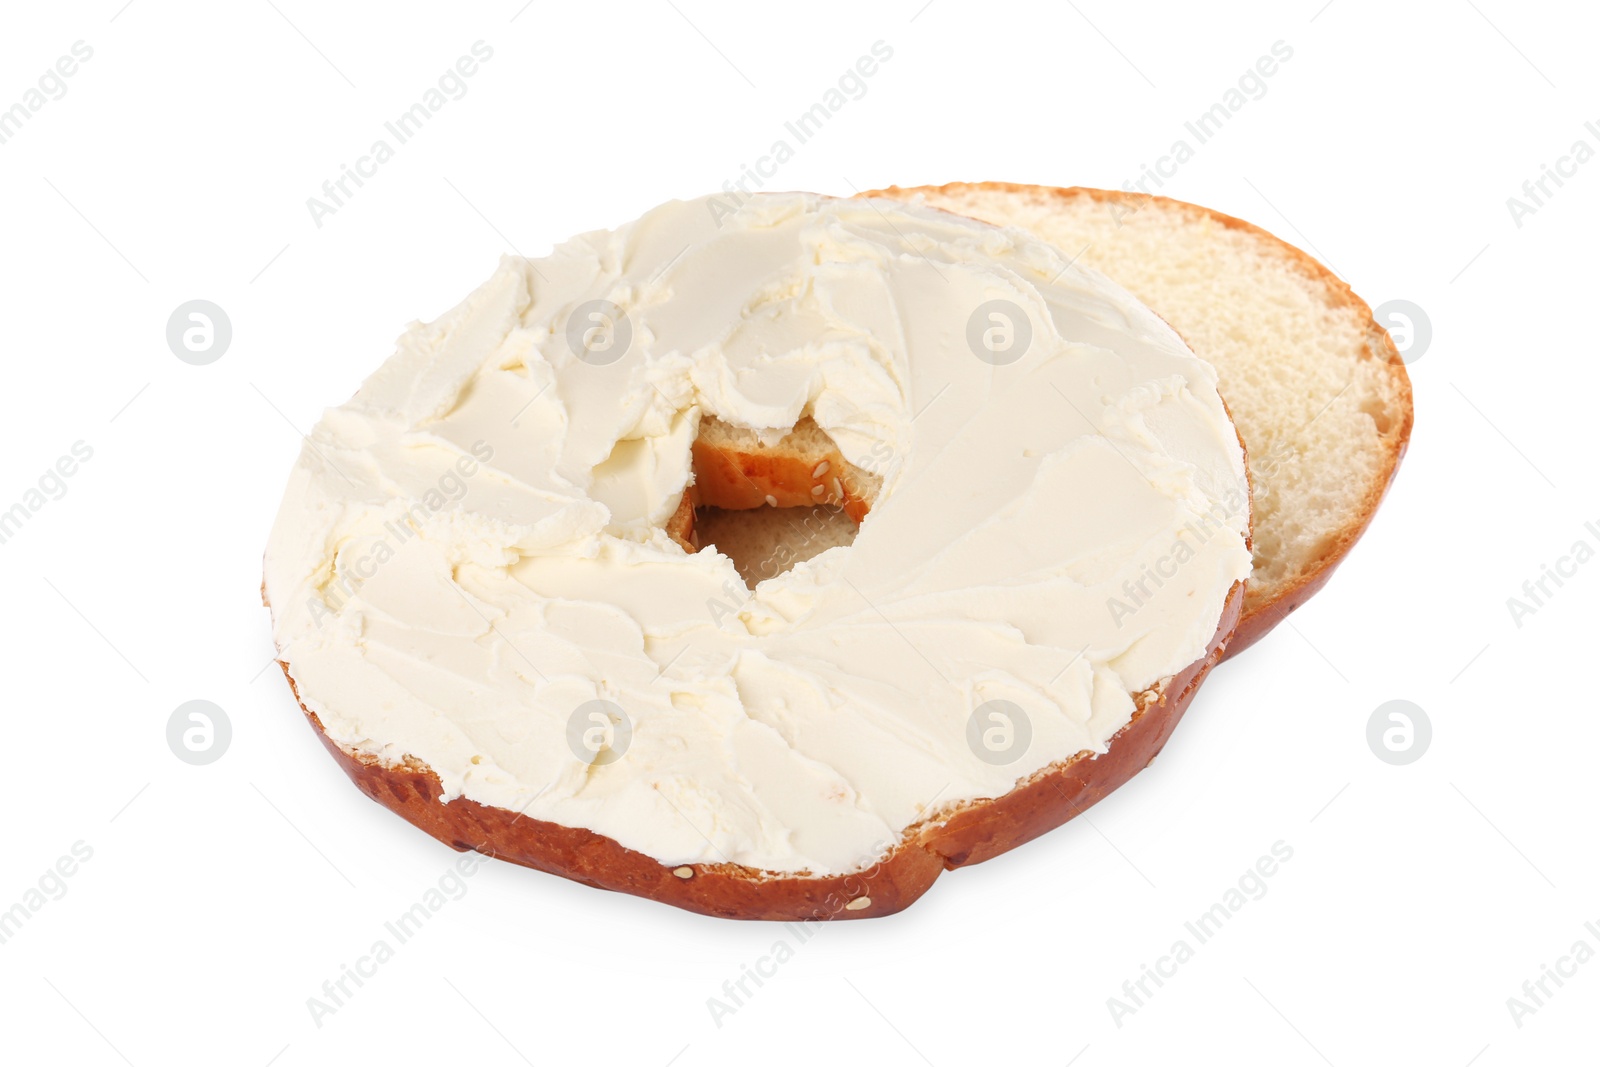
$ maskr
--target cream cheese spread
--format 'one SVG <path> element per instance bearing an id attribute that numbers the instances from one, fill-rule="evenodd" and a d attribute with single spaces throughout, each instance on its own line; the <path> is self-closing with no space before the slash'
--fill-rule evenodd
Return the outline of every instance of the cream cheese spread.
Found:
<path id="1" fill-rule="evenodd" d="M 391 764 L 411 755 L 436 771 L 446 794 L 597 832 L 667 864 L 730 862 L 775 872 L 829 875 L 860 869 L 917 823 L 963 802 L 1001 796 L 1041 769 L 1082 752 L 1100 753 L 1135 711 L 1135 697 L 1201 657 L 1217 627 L 1229 589 L 1250 574 L 1245 460 L 1210 367 L 1134 297 L 1035 238 L 912 205 L 763 193 L 729 216 L 703 201 L 669 202 L 619 230 L 581 235 L 537 261 L 508 257 L 484 285 L 436 322 L 410 326 L 391 359 L 313 429 L 292 472 L 264 561 L 276 643 L 303 700 L 337 744 Z M 810 415 L 852 463 L 884 479 L 857 538 L 748 589 L 714 545 L 691 555 L 663 532 L 692 475 L 691 443 L 705 416 L 777 437 Z"/>

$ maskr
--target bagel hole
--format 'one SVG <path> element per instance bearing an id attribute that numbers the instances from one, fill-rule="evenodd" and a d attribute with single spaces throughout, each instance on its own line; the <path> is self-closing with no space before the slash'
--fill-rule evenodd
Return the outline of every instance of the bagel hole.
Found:
<path id="1" fill-rule="evenodd" d="M 700 547 L 711 546 L 731 560 L 747 587 L 788 572 L 797 564 L 813 558 L 829 548 L 851 545 L 859 528 L 841 507 L 822 505 L 807 507 L 764 506 L 739 510 L 704 505 L 695 509 L 695 535 Z"/>
<path id="2" fill-rule="evenodd" d="M 731 426 L 711 417 L 704 418 L 692 447 L 690 488 L 667 524 L 667 533 L 689 552 L 711 547 L 730 559 L 748 587 L 778 576 L 831 548 L 850 546 L 881 484 L 880 478 L 847 462 L 835 443 L 808 415 L 775 441 L 771 435 Z"/>

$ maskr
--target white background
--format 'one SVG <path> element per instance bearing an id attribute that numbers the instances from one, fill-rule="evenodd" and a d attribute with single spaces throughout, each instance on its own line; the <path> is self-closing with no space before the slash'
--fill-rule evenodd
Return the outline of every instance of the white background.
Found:
<path id="1" fill-rule="evenodd" d="M 1518 1027 L 1505 1002 L 1600 924 L 1593 671 L 1600 561 L 1586 565 L 1518 628 L 1505 602 L 1600 524 L 1593 455 L 1598 160 L 1517 227 L 1505 202 L 1600 120 L 1594 14 L 1575 4 L 1345 0 L 1210 5 L 871 3 L 366 4 L 104 0 L 12 8 L 0 39 L 0 108 L 13 104 L 79 39 L 94 55 L 0 150 L 5 339 L 0 509 L 11 506 L 80 439 L 94 455 L 1 551 L 9 799 L 0 859 L 0 910 L 18 902 L 80 840 L 94 853 L 0 950 L 0 1059 L 98 1064 L 418 1062 L 699 1064 L 732 1062 L 1041 1063 L 1505 1064 L 1594 1062 L 1600 960 L 1586 964 Z M 792 931 L 713 920 L 494 863 L 319 1028 L 306 1004 L 448 870 L 457 855 L 358 794 L 315 741 L 275 667 L 258 589 L 261 551 L 302 432 L 384 358 L 404 324 L 451 307 L 511 248 L 533 256 L 575 232 L 620 224 L 662 200 L 711 192 L 759 156 L 879 39 L 894 56 L 768 186 L 831 192 L 962 179 L 1118 186 L 1158 156 L 1279 39 L 1294 56 L 1164 190 L 1249 219 L 1319 253 L 1371 302 L 1413 300 L 1432 319 L 1432 346 L 1412 356 L 1418 420 L 1411 450 L 1383 512 L 1329 589 L 1246 655 L 1215 672 L 1159 761 L 1091 814 L 998 861 L 951 874 L 899 917 L 824 927 L 718 1027 L 706 1002 Z M 305 204 L 480 39 L 495 51 L 467 87 L 320 229 Z M 1278 840 L 1294 854 L 1217 936 L 1119 1027 L 1106 1002 L 1159 957 Z M 232 347 L 212 366 L 182 364 L 164 341 L 171 310 L 195 297 L 221 304 L 233 321 Z M 176 705 L 199 697 L 224 707 L 235 734 L 221 761 L 193 768 L 168 751 L 164 726 Z M 1380 763 L 1364 739 L 1369 715 L 1389 699 L 1415 700 L 1433 722 L 1432 747 L 1409 767 Z"/>

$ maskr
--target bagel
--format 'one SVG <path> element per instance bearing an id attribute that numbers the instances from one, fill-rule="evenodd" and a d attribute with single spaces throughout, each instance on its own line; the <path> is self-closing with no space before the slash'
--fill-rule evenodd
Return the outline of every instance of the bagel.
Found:
<path id="1" fill-rule="evenodd" d="M 732 208 L 720 199 L 668 203 L 619 230 L 579 236 L 538 261 L 507 257 L 490 280 L 437 322 L 410 326 L 390 359 L 312 430 L 292 471 L 265 554 L 263 587 L 281 665 L 308 722 L 360 789 L 446 844 L 710 915 L 752 919 L 852 919 L 892 914 L 916 900 L 943 870 L 992 858 L 1071 818 L 1148 764 L 1237 627 L 1250 561 L 1250 504 L 1244 450 L 1208 365 L 1129 293 L 1030 236 L 925 208 L 800 194 L 759 194 Z M 796 522 L 831 513 L 823 546 L 748 585 L 718 539 L 783 540 L 746 520 Z"/>
<path id="2" fill-rule="evenodd" d="M 1368 305 L 1316 259 L 1258 227 L 1208 208 L 1145 193 L 985 182 L 872 190 L 861 196 L 915 202 L 1035 234 L 1121 284 L 1171 324 L 1200 357 L 1216 366 L 1222 391 L 1249 452 L 1254 504 L 1254 566 L 1246 591 L 1243 620 L 1228 649 L 1230 656 L 1253 644 L 1323 587 L 1371 523 L 1407 448 L 1414 418 L 1411 386 L 1403 360 L 1387 330 L 1376 322 Z"/>

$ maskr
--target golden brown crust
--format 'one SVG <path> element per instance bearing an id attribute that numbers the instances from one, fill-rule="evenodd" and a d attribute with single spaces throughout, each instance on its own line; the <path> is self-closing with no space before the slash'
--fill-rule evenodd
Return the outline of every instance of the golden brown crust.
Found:
<path id="1" fill-rule="evenodd" d="M 1030 194 L 1064 199 L 1084 198 L 1125 207 L 1132 213 L 1153 201 L 1193 215 L 1206 216 L 1223 227 L 1245 231 L 1278 245 L 1289 260 L 1324 289 L 1329 306 L 1347 310 L 1366 322 L 1368 334 L 1366 357 L 1381 361 L 1390 373 L 1402 413 L 1399 421 L 1381 433 L 1382 458 L 1378 474 L 1364 490 L 1358 518 L 1333 533 L 1327 550 L 1271 595 L 1247 596 L 1242 621 L 1226 652 L 1231 657 L 1254 643 L 1322 588 L 1370 524 L 1396 474 L 1406 450 L 1414 421 L 1413 395 L 1405 365 L 1388 331 L 1372 318 L 1371 308 L 1347 285 L 1312 256 L 1254 224 L 1202 206 L 1155 195 L 1082 187 L 1052 187 L 1002 182 L 954 182 L 942 186 L 892 187 L 864 192 L 860 196 L 907 200 L 920 193 L 951 196 L 970 191 L 995 191 Z"/>
<path id="2" fill-rule="evenodd" d="M 669 536 L 689 553 L 701 548 L 696 523 L 696 508 L 706 506 L 732 510 L 750 510 L 767 506 L 787 508 L 826 506 L 839 508 L 858 526 L 870 509 L 871 500 L 855 469 L 837 449 L 803 451 L 784 447 L 787 437 L 772 450 L 755 446 L 740 448 L 720 446 L 700 436 L 692 444 L 692 481 L 664 527 Z"/>
<path id="3" fill-rule="evenodd" d="M 999 799 L 962 804 L 912 828 L 871 867 L 851 874 L 823 877 L 773 874 L 731 864 L 666 865 L 592 831 L 549 823 L 459 797 L 443 804 L 440 779 L 425 763 L 410 757 L 392 766 L 347 749 L 327 736 L 318 717 L 301 703 L 302 710 L 324 745 L 362 792 L 454 849 L 475 851 L 600 888 L 644 897 L 702 914 L 727 918 L 793 921 L 868 918 L 898 913 L 925 893 L 941 872 L 992 858 L 1059 826 L 1103 798 L 1150 763 L 1163 746 L 1209 670 L 1221 657 L 1241 613 L 1242 585 L 1231 588 L 1216 632 L 1204 655 L 1165 684 L 1112 739 L 1105 754 L 1082 753 L 1046 768 Z M 299 694 L 287 664 L 279 661 L 298 702 Z"/>
<path id="4" fill-rule="evenodd" d="M 869 509 L 871 502 L 853 474 L 853 468 L 837 449 L 808 456 L 798 456 L 779 449 L 730 449 L 717 446 L 701 437 L 693 443 L 694 489 L 696 504 L 735 510 L 771 505 L 781 507 L 811 507 L 819 504 L 840 507 L 858 525 Z"/>

